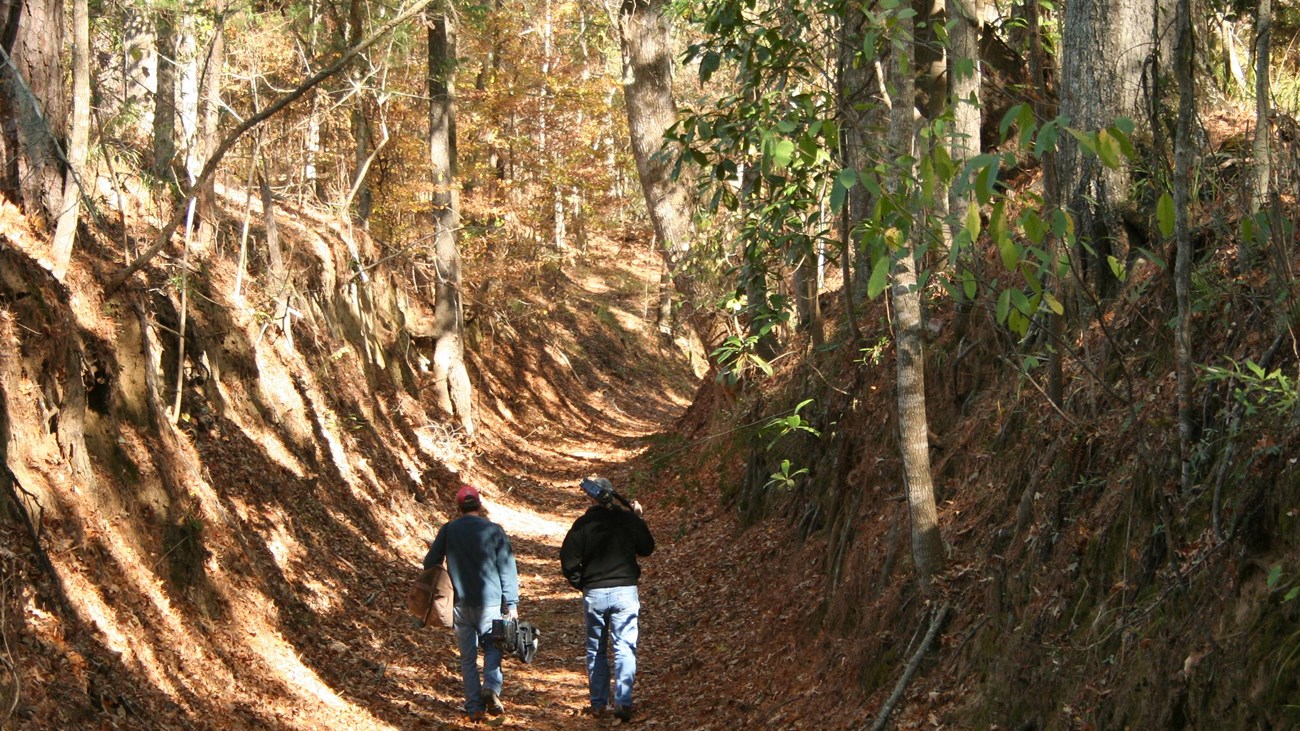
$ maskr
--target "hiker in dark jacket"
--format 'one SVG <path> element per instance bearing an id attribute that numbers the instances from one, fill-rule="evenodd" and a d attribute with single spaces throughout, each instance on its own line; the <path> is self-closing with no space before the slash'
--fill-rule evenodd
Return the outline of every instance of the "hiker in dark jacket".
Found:
<path id="1" fill-rule="evenodd" d="M 595 478 L 601 489 L 598 495 L 591 495 L 594 504 L 576 520 L 563 541 L 560 554 L 563 575 L 573 587 L 582 591 L 586 633 L 586 656 L 589 684 L 590 705 L 586 712 L 599 716 L 605 713 L 610 697 L 610 669 L 607 657 L 608 648 L 612 643 L 614 656 L 614 715 L 627 722 L 632 716 L 632 692 L 636 666 L 636 652 L 640 603 L 637 585 L 641 572 L 637 557 L 651 555 L 656 543 L 643 517 L 640 503 L 633 501 L 626 510 L 613 505 L 613 487 L 605 478 Z"/>
<path id="2" fill-rule="evenodd" d="M 448 572 L 455 590 L 454 625 L 460 654 L 466 713 L 474 720 L 482 720 L 485 711 L 497 716 L 505 711 L 500 699 L 503 682 L 501 667 L 502 651 L 490 638 L 492 622 L 505 616 L 516 620 L 519 595 L 516 562 L 509 539 L 500 526 L 484 517 L 480 493 L 473 487 L 465 485 L 457 493 L 457 504 L 462 515 L 441 527 L 424 560 L 424 568 L 433 568 L 446 559 Z M 476 659 L 480 645 L 485 650 L 481 682 Z"/>

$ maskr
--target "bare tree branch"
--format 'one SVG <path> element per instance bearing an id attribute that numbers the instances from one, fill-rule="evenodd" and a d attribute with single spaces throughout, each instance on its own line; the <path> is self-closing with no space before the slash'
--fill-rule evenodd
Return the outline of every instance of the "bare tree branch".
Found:
<path id="1" fill-rule="evenodd" d="M 945 603 L 934 615 L 926 635 L 917 651 L 911 659 L 889 698 L 882 708 L 871 728 L 871 731 L 882 731 L 886 727 L 893 709 L 901 699 L 908 684 L 934 640 L 951 607 Z"/>
<path id="2" fill-rule="evenodd" d="M 123 283 L 169 243 L 173 234 L 185 216 L 189 203 L 213 175 L 225 155 L 244 134 L 284 109 L 326 79 L 338 73 L 359 55 L 363 53 L 398 26 L 422 12 L 434 0 L 417 0 L 413 4 L 382 26 L 366 39 L 349 49 L 332 64 L 309 78 L 293 90 L 262 111 L 246 120 L 224 138 L 208 159 L 201 173 L 190 187 L 185 199 L 175 210 L 171 218 L 160 231 L 153 244 L 124 269 L 115 274 L 106 286 L 106 295 L 112 296 Z"/>

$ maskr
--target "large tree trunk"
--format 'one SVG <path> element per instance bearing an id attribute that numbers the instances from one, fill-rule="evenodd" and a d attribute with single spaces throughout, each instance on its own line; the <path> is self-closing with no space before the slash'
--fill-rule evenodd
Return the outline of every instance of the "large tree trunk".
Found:
<path id="1" fill-rule="evenodd" d="M 178 65 L 177 72 L 176 101 L 177 127 L 184 156 L 185 186 L 194 186 L 202 170 L 204 159 L 199 142 L 200 74 L 200 62 L 197 35 L 198 18 L 184 10 L 176 25 L 176 51 L 175 60 Z"/>
<path id="2" fill-rule="evenodd" d="M 917 236 L 916 232 L 903 227 L 902 251 L 894 255 L 891 290 L 894 307 L 894 323 L 897 357 L 897 391 L 900 441 L 911 527 L 912 552 L 918 580 L 923 590 L 928 589 L 934 576 L 941 570 L 943 555 L 929 456 L 928 419 L 926 410 L 921 295 L 917 272 L 917 261 L 911 243 Z M 896 101 L 891 111 L 889 138 L 893 159 L 914 156 L 914 105 L 904 102 L 913 98 L 910 53 L 896 45 L 892 52 L 890 78 Z M 910 171 L 892 170 L 889 187 L 893 195 L 905 195 L 904 178 L 912 178 Z M 911 18 L 898 19 L 900 37 L 910 37 Z"/>
<path id="3" fill-rule="evenodd" d="M 662 153 L 665 132 L 677 121 L 677 110 L 672 89 L 671 25 L 666 14 L 667 0 L 624 0 L 621 7 L 620 25 L 624 70 L 624 87 L 633 155 L 659 246 L 682 302 L 682 314 L 710 352 L 722 343 L 725 333 L 722 323 L 708 311 L 698 280 L 689 270 L 689 259 L 695 234 L 692 219 L 692 199 L 687 185 L 673 176 L 674 155 Z"/>
<path id="4" fill-rule="evenodd" d="M 66 131 L 68 103 L 63 87 L 61 56 L 63 41 L 63 3 L 58 0 L 0 0 L 0 164 L 0 194 L 21 206 L 27 214 L 49 226 L 57 217 L 62 202 L 64 165 L 58 146 Z"/>
<path id="5" fill-rule="evenodd" d="M 364 230 L 368 227 L 373 208 L 373 198 L 368 172 L 372 159 L 374 136 L 370 115 L 366 102 L 369 93 L 361 92 L 357 97 L 351 112 L 351 124 L 354 142 L 353 173 L 349 186 L 354 192 L 352 202 L 356 218 Z M 359 0 L 349 2 L 348 45 L 356 44 L 364 35 L 363 7 Z M 361 89 L 365 82 L 365 64 L 360 61 L 349 70 L 354 88 Z"/>
<path id="6" fill-rule="evenodd" d="M 56 278 L 63 278 L 70 263 L 81 206 L 85 162 L 88 155 L 91 99 L 89 57 L 90 48 L 88 0 L 73 0 L 73 90 L 72 121 L 68 146 L 68 169 L 65 176 L 61 207 L 51 248 L 52 271 Z"/>
<path id="7" fill-rule="evenodd" d="M 1112 125 L 1117 117 L 1124 116 L 1140 124 L 1150 116 L 1142 112 L 1144 66 L 1156 51 L 1151 35 L 1152 15 L 1169 0 L 1099 0 L 1095 2 L 1066 2 L 1062 22 L 1061 78 L 1070 80 L 1060 87 L 1060 111 L 1077 129 L 1096 130 Z M 1121 220 L 1121 209 L 1126 200 L 1131 177 L 1126 165 L 1117 170 L 1106 169 L 1096 156 L 1085 155 L 1077 141 L 1070 135 L 1061 135 L 1058 163 L 1059 181 L 1064 204 L 1075 217 L 1079 246 L 1080 277 L 1090 282 L 1099 300 L 1109 300 L 1118 290 L 1119 281 L 1112 270 L 1109 256 L 1121 263 L 1127 260 L 1128 242 Z"/>
<path id="8" fill-rule="evenodd" d="M 171 168 L 176 152 L 175 124 L 176 120 L 176 81 L 177 77 L 175 20 L 170 9 L 162 8 L 156 10 L 157 78 L 153 118 L 153 173 L 164 180 L 171 181 Z"/>
<path id="9" fill-rule="evenodd" d="M 152 132 L 153 116 L 153 98 L 157 91 L 157 74 L 159 58 L 155 44 L 155 33 L 149 9 L 142 4 L 133 4 L 123 9 L 122 73 L 123 79 L 122 102 L 124 111 L 137 120 L 134 129 L 140 141 L 148 140 Z"/>
<path id="10" fill-rule="evenodd" d="M 221 103 L 220 92 L 225 53 L 224 24 L 224 7 L 217 7 L 218 22 L 203 62 L 200 76 L 201 80 L 200 121 L 196 145 L 196 159 L 200 161 L 193 173 L 196 178 L 201 173 L 202 165 L 216 148 L 218 141 Z M 197 248 L 201 251 L 207 251 L 216 240 L 216 214 L 215 177 L 209 177 L 197 191 L 199 222 Z"/>
<path id="11" fill-rule="evenodd" d="M 430 111 L 430 155 L 434 189 L 433 212 L 436 223 L 435 252 L 437 274 L 434 321 L 435 341 L 432 371 L 436 404 L 443 412 L 454 417 L 467 434 L 473 435 L 474 427 L 471 412 L 471 387 L 464 361 L 463 314 L 461 291 L 461 262 L 455 234 L 459 217 L 459 203 L 454 181 L 456 173 L 456 148 L 454 90 L 455 28 L 452 18 L 445 13 L 433 16 L 429 33 Z"/>

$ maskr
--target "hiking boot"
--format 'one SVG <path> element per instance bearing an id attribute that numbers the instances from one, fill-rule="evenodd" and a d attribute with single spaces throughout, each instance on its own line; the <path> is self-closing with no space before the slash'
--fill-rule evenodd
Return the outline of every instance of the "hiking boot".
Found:
<path id="1" fill-rule="evenodd" d="M 503 714 L 505 710 L 497 692 L 490 690 L 484 690 L 481 697 L 487 713 L 494 716 L 498 716 Z"/>
<path id="2" fill-rule="evenodd" d="M 580 714 L 599 719 L 604 717 L 607 714 L 608 710 L 605 706 L 588 706 L 581 709 Z"/>
<path id="3" fill-rule="evenodd" d="M 618 706 L 616 705 L 613 712 L 614 716 L 624 723 L 628 723 L 631 721 L 633 714 L 633 710 L 631 706 Z"/>
<path id="4" fill-rule="evenodd" d="M 466 721 L 473 723 L 477 723 L 485 721 L 486 717 L 485 713 L 482 711 L 477 711 L 473 712 L 468 712 L 466 716 Z"/>

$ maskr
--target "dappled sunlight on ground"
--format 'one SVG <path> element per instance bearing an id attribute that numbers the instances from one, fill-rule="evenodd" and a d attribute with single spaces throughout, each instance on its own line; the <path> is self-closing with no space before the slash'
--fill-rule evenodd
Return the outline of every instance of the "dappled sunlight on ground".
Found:
<path id="1" fill-rule="evenodd" d="M 630 462 L 683 411 L 695 384 L 685 357 L 643 317 L 653 313 L 660 263 L 651 251 L 610 255 L 606 242 L 594 242 L 581 265 L 566 264 L 582 284 L 561 280 L 546 308 L 562 325 L 523 320 L 471 351 L 479 432 L 471 439 L 445 425 L 420 388 L 374 391 L 357 354 L 329 333 L 296 332 L 294 345 L 255 317 L 244 298 L 223 301 L 233 322 L 198 324 L 227 333 L 230 361 L 205 394 L 196 385 L 185 392 L 186 415 L 165 440 L 143 423 L 116 424 L 113 413 L 90 414 L 99 484 L 82 484 L 63 473 L 54 437 L 29 440 L 14 474 L 49 508 L 50 560 L 62 595 L 24 600 L 24 623 L 44 655 L 27 654 L 28 677 L 58 679 L 26 686 L 18 727 L 365 731 L 458 728 L 462 703 L 454 637 L 443 627 L 414 628 L 404 601 L 432 536 L 453 513 L 452 496 L 462 481 L 481 487 L 493 519 L 505 526 L 518 557 L 522 618 L 541 629 L 541 652 L 533 665 L 507 660 L 504 729 L 557 731 L 594 724 L 576 714 L 586 704 L 581 598 L 559 575 L 558 544 L 588 503 L 577 486 L 584 475 L 603 474 L 624 485 Z M 111 344 L 116 320 L 98 315 L 84 321 Z M 329 250 L 309 235 L 308 252 L 325 257 Z M 217 262 L 208 273 L 229 278 L 229 267 Z M 188 411 L 196 405 L 211 407 L 199 421 Z M 34 408 L 22 418 L 39 425 L 43 415 Z M 49 610 L 64 595 L 71 612 Z M 228 293 L 229 280 L 207 284 Z"/>

